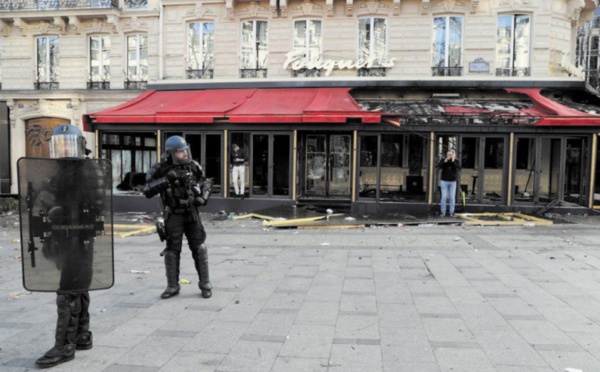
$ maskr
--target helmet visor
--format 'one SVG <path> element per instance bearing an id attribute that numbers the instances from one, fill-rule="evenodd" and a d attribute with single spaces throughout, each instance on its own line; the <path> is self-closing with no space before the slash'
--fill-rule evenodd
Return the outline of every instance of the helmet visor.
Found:
<path id="1" fill-rule="evenodd" d="M 172 150 L 171 153 L 173 164 L 187 164 L 191 162 L 192 158 L 191 152 L 189 147 L 184 148 L 186 149 L 176 150 Z"/>
<path id="2" fill-rule="evenodd" d="M 52 135 L 50 142 L 50 154 L 51 158 L 85 158 L 85 149 L 84 138 L 80 136 L 73 134 L 66 134 L 64 135 Z"/>

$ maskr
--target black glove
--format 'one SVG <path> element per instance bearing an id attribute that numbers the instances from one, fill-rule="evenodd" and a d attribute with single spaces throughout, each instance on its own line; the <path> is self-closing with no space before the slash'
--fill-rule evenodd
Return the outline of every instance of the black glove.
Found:
<path id="1" fill-rule="evenodd" d="M 195 199 L 194 197 L 194 202 L 193 202 L 195 206 L 202 206 L 206 205 L 206 200 L 202 197 L 196 197 Z"/>

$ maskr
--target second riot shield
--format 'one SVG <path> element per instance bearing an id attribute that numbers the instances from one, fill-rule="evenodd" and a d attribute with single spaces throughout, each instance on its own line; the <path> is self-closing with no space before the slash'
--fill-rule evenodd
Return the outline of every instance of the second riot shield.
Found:
<path id="1" fill-rule="evenodd" d="M 23 273 L 23 286 L 30 291 L 54 292 L 59 291 L 84 291 L 110 288 L 114 282 L 113 236 L 109 234 L 112 230 L 112 188 L 111 163 L 105 159 L 87 159 L 67 158 L 55 159 L 33 158 L 22 158 L 17 161 Z"/>

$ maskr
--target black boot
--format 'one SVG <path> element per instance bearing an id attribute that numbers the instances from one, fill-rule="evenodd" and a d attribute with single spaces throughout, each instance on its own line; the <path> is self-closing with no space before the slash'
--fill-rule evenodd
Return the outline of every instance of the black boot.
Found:
<path id="1" fill-rule="evenodd" d="M 179 294 L 180 289 L 179 280 L 179 252 L 176 252 L 168 250 L 165 254 L 164 258 L 165 262 L 166 273 L 167 281 L 167 287 L 161 296 L 162 299 L 166 299 Z"/>
<path id="2" fill-rule="evenodd" d="M 36 365 L 40 368 L 46 368 L 53 367 L 57 365 L 74 359 L 75 353 L 75 338 L 78 322 L 78 317 L 80 309 L 80 301 L 78 297 L 74 297 L 67 295 L 57 295 L 57 311 L 58 315 L 57 324 L 55 335 L 55 346 L 36 361 Z"/>
<path id="3" fill-rule="evenodd" d="M 89 309 L 90 299 L 89 292 L 83 292 L 81 295 L 81 311 L 79 317 L 79 325 L 77 330 L 76 339 L 76 350 L 87 350 L 91 349 L 93 345 L 92 338 L 92 333 L 89 329 L 89 324 L 90 320 L 89 313 Z"/>
<path id="4" fill-rule="evenodd" d="M 212 284 L 210 283 L 209 274 L 208 261 L 207 248 L 205 244 L 201 244 L 198 250 L 193 252 L 192 255 L 195 263 L 195 267 L 197 271 L 199 278 L 199 287 L 201 291 L 204 298 L 210 298 L 212 295 Z"/>

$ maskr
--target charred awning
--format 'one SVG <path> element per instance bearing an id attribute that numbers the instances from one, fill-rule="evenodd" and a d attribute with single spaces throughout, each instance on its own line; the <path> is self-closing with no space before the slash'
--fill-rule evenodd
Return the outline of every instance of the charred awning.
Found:
<path id="1" fill-rule="evenodd" d="M 349 122 L 368 123 L 380 123 L 382 115 L 378 112 L 370 112 L 362 109 L 349 93 L 350 88 L 275 88 L 271 89 L 225 89 L 169 91 L 149 91 L 130 101 L 119 106 L 85 115 L 84 120 L 85 124 L 104 123 L 154 124 L 237 123 L 345 123 Z"/>
<path id="2" fill-rule="evenodd" d="M 586 107 L 586 105 L 576 104 L 572 107 L 545 97 L 540 93 L 540 89 L 505 89 L 512 94 L 513 99 L 462 99 L 442 95 L 428 100 L 360 100 L 359 103 L 364 110 L 382 112 L 382 121 L 395 125 L 525 125 L 548 126 L 600 126 L 600 115 L 596 115 L 594 110 L 598 107 Z"/>

